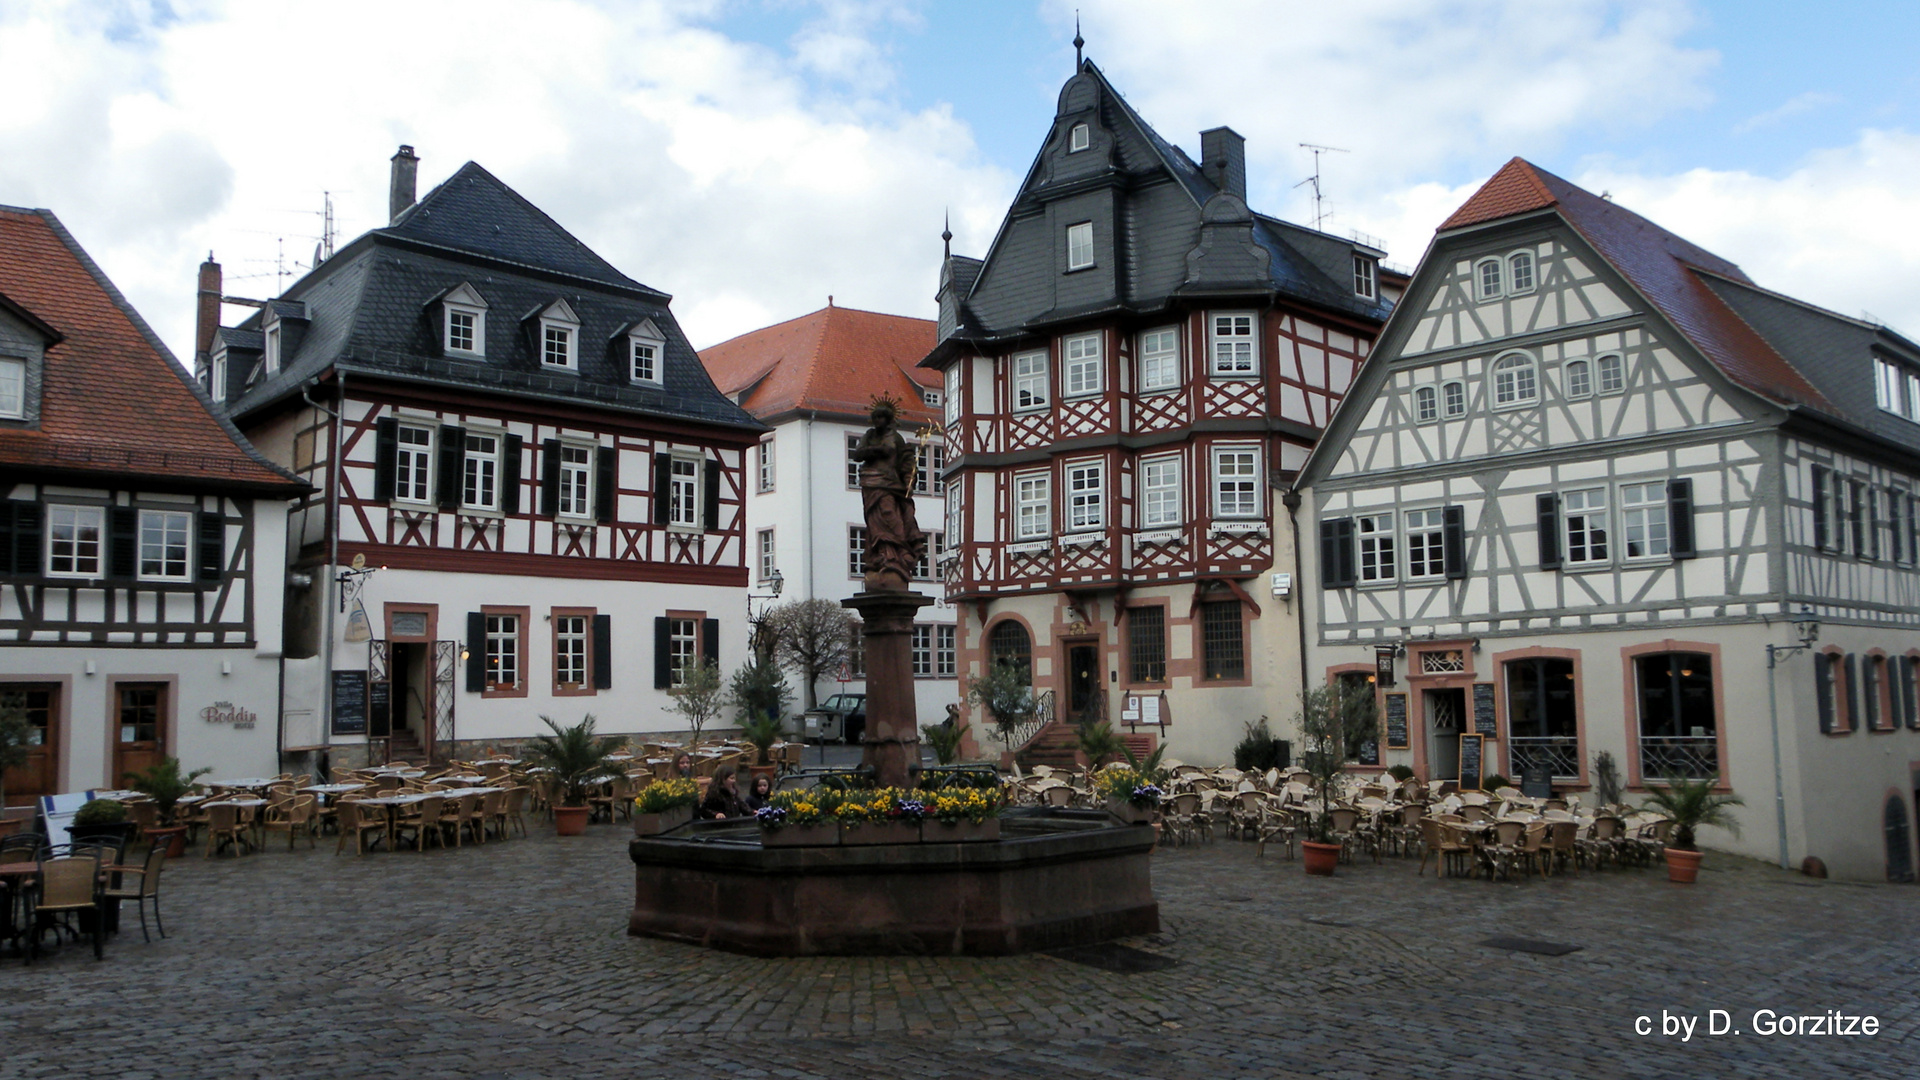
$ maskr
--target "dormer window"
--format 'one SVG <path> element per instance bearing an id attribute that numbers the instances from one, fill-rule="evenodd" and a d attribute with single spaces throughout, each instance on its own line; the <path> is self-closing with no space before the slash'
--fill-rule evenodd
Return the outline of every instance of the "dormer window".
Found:
<path id="1" fill-rule="evenodd" d="M 1067 226 L 1067 267 L 1069 271 L 1089 268 L 1094 265 L 1093 234 L 1092 222 L 1084 222 Z"/>
<path id="2" fill-rule="evenodd" d="M 940 407 L 942 403 L 942 394 L 940 390 L 926 389 L 921 389 L 921 395 L 924 403 L 927 407 L 934 408 Z"/>
<path id="3" fill-rule="evenodd" d="M 445 295 L 441 302 L 443 313 L 443 346 L 446 354 L 474 358 L 485 358 L 485 320 L 487 304 L 471 285 L 463 283 Z"/>
<path id="4" fill-rule="evenodd" d="M 543 368 L 577 371 L 577 342 L 580 326 L 579 320 L 565 300 L 559 300 L 540 314 L 538 346 Z"/>
<path id="5" fill-rule="evenodd" d="M 223 402 L 227 399 L 228 371 L 228 353 L 224 347 L 214 351 L 211 357 L 208 389 L 210 398 L 215 402 Z"/>
<path id="6" fill-rule="evenodd" d="M 627 348 L 631 382 L 655 385 L 662 385 L 662 357 L 664 346 L 664 336 L 650 319 L 641 321 L 627 332 Z"/>
<path id="7" fill-rule="evenodd" d="M 264 336 L 263 357 L 264 369 L 267 374 L 276 373 L 280 367 L 281 339 L 281 326 L 277 321 L 272 325 L 267 327 Z"/>
<path id="8" fill-rule="evenodd" d="M 14 358 L 0 358 L 0 418 L 11 419 L 24 419 L 25 407 L 26 360 Z"/>
<path id="9" fill-rule="evenodd" d="M 1090 133 L 1088 125 L 1083 122 L 1072 126 L 1070 130 L 1069 141 L 1069 153 L 1087 150 L 1090 143 Z"/>
<path id="10" fill-rule="evenodd" d="M 1354 290 L 1357 296 L 1367 299 L 1374 299 L 1377 293 L 1376 286 L 1376 268 L 1373 258 L 1361 255 L 1353 255 Z"/>
<path id="11" fill-rule="evenodd" d="M 1877 356 L 1874 359 L 1876 399 L 1879 408 L 1909 420 L 1920 420 L 1920 371 L 1886 358 Z"/>

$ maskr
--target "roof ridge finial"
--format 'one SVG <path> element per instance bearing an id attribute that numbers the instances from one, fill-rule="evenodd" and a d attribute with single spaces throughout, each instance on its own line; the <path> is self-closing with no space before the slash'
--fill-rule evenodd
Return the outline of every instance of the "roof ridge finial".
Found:
<path id="1" fill-rule="evenodd" d="M 953 236 L 950 229 L 950 207 L 945 213 L 941 237 L 943 241 L 943 259 L 951 259 L 950 243 Z"/>
<path id="2" fill-rule="evenodd" d="M 1085 43 L 1081 34 L 1080 17 L 1079 9 L 1076 9 L 1075 17 L 1076 33 L 1072 43 L 1076 50 L 1076 64 L 1075 69 L 1076 75 L 1080 72 L 1084 63 L 1082 52 Z"/>

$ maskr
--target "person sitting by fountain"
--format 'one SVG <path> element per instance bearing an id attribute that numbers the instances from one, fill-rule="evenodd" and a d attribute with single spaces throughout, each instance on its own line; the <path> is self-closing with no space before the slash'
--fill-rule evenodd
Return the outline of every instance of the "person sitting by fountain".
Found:
<path id="1" fill-rule="evenodd" d="M 771 775 L 763 773 L 753 775 L 748 793 L 742 799 L 747 812 L 756 812 L 768 804 L 772 793 L 773 779 Z"/>
<path id="2" fill-rule="evenodd" d="M 682 750 L 674 759 L 672 771 L 674 779 L 693 779 L 695 775 L 694 765 L 691 753 Z"/>
<path id="3" fill-rule="evenodd" d="M 699 817 L 704 820 L 730 819 L 748 816 L 749 812 L 738 791 L 735 766 L 729 764 L 721 766 L 715 773 L 699 808 Z"/>

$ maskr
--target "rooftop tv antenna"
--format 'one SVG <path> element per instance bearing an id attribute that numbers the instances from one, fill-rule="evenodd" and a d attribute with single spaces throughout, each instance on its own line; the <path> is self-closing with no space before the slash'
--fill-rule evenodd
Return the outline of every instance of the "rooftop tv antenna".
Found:
<path id="1" fill-rule="evenodd" d="M 1308 184 L 1312 186 L 1314 205 L 1313 227 L 1317 231 L 1322 230 L 1322 222 L 1328 215 L 1323 208 L 1323 195 L 1321 181 L 1321 154 L 1332 152 L 1351 152 L 1343 148 L 1313 144 L 1301 143 L 1299 147 L 1311 150 L 1314 158 L 1314 171 L 1312 176 L 1294 185 L 1295 188 Z"/>
<path id="2" fill-rule="evenodd" d="M 323 232 L 321 240 L 321 260 L 329 259 L 334 255 L 337 224 L 333 205 L 329 191 L 323 191 Z"/>

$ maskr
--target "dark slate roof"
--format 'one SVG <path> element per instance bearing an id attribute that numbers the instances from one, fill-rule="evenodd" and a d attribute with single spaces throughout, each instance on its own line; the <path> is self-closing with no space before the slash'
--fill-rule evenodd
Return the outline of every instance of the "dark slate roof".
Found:
<path id="1" fill-rule="evenodd" d="M 270 378 L 259 371 L 228 407 L 235 416 L 248 414 L 283 400 L 330 370 L 634 412 L 662 418 L 758 430 L 759 422 L 717 390 L 668 308 L 668 297 L 620 274 L 486 171 L 469 162 L 392 227 L 366 233 L 298 282 L 280 300 L 302 303 L 309 324 Z M 437 299 L 464 282 L 487 301 L 484 360 L 443 355 Z M 535 329 L 522 316 L 541 311 L 563 299 L 581 320 L 577 375 L 542 367 L 535 346 Z M 621 331 L 649 318 L 665 337 L 661 387 L 630 382 Z M 228 341 L 258 329 L 263 315 L 257 313 L 221 335 Z M 558 267 L 522 261 L 551 253 Z M 507 215 L 498 232 L 487 214 Z"/>
<path id="2" fill-rule="evenodd" d="M 605 284 L 658 293 L 622 274 L 540 210 L 476 163 L 469 161 L 388 227 L 374 232 L 383 235 L 486 256 L 524 267 L 542 268 Z"/>

